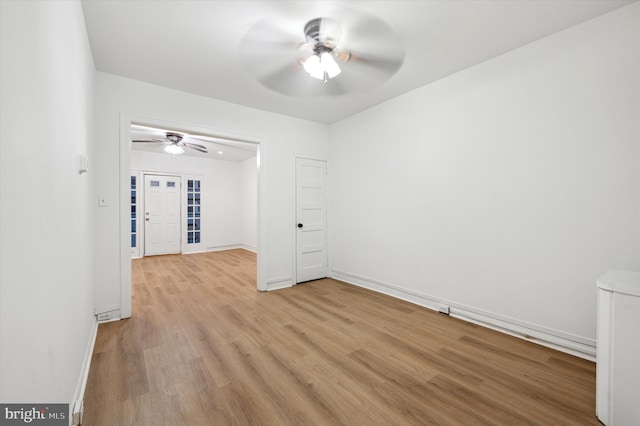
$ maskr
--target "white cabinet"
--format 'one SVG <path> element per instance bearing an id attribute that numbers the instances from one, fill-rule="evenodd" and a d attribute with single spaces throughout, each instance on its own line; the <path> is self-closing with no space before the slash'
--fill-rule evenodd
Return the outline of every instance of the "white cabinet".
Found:
<path id="1" fill-rule="evenodd" d="M 599 420 L 608 426 L 640 425 L 640 273 L 628 271 L 611 270 L 597 280 L 597 298 L 598 308 L 597 331 L 596 413 Z"/>

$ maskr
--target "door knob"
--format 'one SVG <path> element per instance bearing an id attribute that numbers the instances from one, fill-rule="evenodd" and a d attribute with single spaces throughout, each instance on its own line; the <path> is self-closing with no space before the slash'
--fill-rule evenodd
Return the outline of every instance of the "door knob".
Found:
<path id="1" fill-rule="evenodd" d="M 298 228 L 302 228 L 303 226 L 303 224 L 302 223 L 298 223 L 297 226 Z"/>
<path id="2" fill-rule="evenodd" d="M 150 219 L 148 217 L 144 220 L 149 221 Z"/>

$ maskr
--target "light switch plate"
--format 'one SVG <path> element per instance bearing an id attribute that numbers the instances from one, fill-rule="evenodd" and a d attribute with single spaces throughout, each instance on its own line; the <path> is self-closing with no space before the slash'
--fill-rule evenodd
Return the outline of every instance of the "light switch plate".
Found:
<path id="1" fill-rule="evenodd" d="M 101 207 L 106 207 L 107 205 L 106 197 L 103 195 L 99 195 L 98 205 Z"/>

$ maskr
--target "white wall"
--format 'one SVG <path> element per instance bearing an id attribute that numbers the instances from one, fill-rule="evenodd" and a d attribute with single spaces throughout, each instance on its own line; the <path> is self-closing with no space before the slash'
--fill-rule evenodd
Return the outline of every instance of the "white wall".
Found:
<path id="1" fill-rule="evenodd" d="M 221 249 L 226 247 L 246 245 L 245 241 L 255 242 L 250 248 L 255 248 L 256 235 L 257 231 L 255 221 L 257 210 L 256 198 L 257 176 L 256 161 L 255 157 L 242 163 L 185 156 L 173 156 L 166 154 L 131 150 L 131 170 L 174 173 L 178 175 L 201 175 L 203 180 L 202 215 L 202 243 L 187 245 L 185 252 Z M 253 224 L 246 217 L 254 217 Z M 245 211 L 246 207 L 252 211 Z"/>
<path id="2" fill-rule="evenodd" d="M 0 400 L 4 403 L 71 403 L 80 377 L 84 357 L 95 323 L 93 312 L 93 264 L 92 179 L 92 106 L 94 69 L 80 2 L 4 1 L 0 3 L 1 26 L 0 89 L 1 93 L 0 158 L 1 187 L 0 242 Z M 89 155 L 89 174 L 78 175 L 77 158 L 79 154 Z"/>
<path id="3" fill-rule="evenodd" d="M 257 170 L 256 157 L 245 160 L 241 165 L 240 190 L 240 206 L 239 210 L 240 230 L 240 244 L 245 248 L 256 251 L 257 243 Z"/>
<path id="4" fill-rule="evenodd" d="M 536 330 L 584 345 L 593 354 L 596 318 L 595 280 L 609 268 L 640 270 L 640 7 L 638 3 L 534 43 L 411 92 L 331 126 L 329 191 L 330 255 L 334 276 L 434 306 L 443 299 L 523 329 L 527 335 Z"/>
<path id="5" fill-rule="evenodd" d="M 265 272 L 267 282 L 291 281 L 293 274 L 294 203 L 293 190 L 294 168 L 293 164 L 294 152 L 327 157 L 328 126 L 202 97 L 116 76 L 98 72 L 96 82 L 95 156 L 98 160 L 94 168 L 96 175 L 96 192 L 106 196 L 109 206 L 96 208 L 95 253 L 96 307 L 98 311 L 120 305 L 120 271 L 119 206 L 119 167 L 120 113 L 148 117 L 154 120 L 161 120 L 225 132 L 252 136 L 261 139 L 264 153 L 261 184 L 264 188 L 264 198 L 262 202 L 266 221 L 264 245 L 261 249 L 265 255 Z"/>

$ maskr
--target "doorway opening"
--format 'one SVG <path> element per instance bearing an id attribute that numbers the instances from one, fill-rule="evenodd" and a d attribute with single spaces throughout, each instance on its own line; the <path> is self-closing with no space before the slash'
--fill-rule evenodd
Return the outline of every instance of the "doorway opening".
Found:
<path id="1" fill-rule="evenodd" d="M 261 167 L 264 155 L 260 138 L 142 117 L 121 115 L 121 156 L 120 160 L 121 184 L 121 265 L 120 270 L 121 318 L 131 317 L 131 258 L 174 253 L 185 254 L 234 249 L 243 249 L 256 253 L 257 272 L 256 285 L 258 290 L 267 290 L 261 249 L 264 245 L 262 204 Z M 183 135 L 198 139 L 195 149 L 183 149 L 182 153 L 170 153 L 165 148 L 175 140 L 164 141 L 165 136 L 181 139 Z M 148 143 L 139 143 L 131 141 L 148 141 Z"/>

